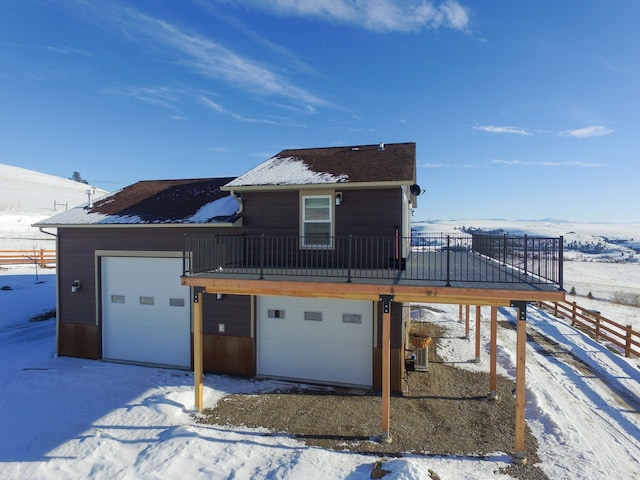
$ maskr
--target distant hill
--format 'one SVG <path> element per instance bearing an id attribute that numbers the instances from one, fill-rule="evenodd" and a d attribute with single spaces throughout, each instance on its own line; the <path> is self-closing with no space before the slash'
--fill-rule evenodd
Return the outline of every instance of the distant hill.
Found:
<path id="1" fill-rule="evenodd" d="M 91 186 L 86 184 L 55 176 L 13 166 L 0 164 L 0 204 L 0 213 L 23 213 L 46 216 L 86 203 L 88 198 L 87 191 Z M 109 193 L 100 189 L 96 189 L 94 199 L 99 198 Z"/>
<path id="2" fill-rule="evenodd" d="M 88 199 L 87 191 L 91 186 L 83 183 L 18 167 L 0 164 L 0 249 L 23 250 L 31 250 L 35 248 L 55 248 L 55 237 L 49 234 L 43 233 L 31 226 L 39 221 L 71 208 L 87 203 Z M 94 200 L 98 199 L 109 192 L 96 188 Z"/>

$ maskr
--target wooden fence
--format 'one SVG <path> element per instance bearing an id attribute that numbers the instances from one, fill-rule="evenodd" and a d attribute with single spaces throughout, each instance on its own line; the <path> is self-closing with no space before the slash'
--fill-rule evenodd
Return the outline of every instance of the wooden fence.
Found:
<path id="1" fill-rule="evenodd" d="M 0 265 L 36 264 L 42 267 L 56 264 L 56 251 L 47 249 L 36 249 L 32 250 L 0 250 Z"/>
<path id="2" fill-rule="evenodd" d="M 589 333 L 595 340 L 599 342 L 603 340 L 612 344 L 624 351 L 625 357 L 630 358 L 632 354 L 640 358 L 640 331 L 634 331 L 631 325 L 626 326 L 602 316 L 600 312 L 579 306 L 574 302 L 537 302 L 538 305 L 551 312 L 558 318 L 565 318 L 571 320 L 571 325 Z"/>

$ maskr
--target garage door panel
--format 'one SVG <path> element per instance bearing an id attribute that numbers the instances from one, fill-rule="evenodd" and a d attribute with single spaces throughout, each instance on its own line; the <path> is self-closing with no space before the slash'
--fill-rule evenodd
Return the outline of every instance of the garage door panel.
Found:
<path id="1" fill-rule="evenodd" d="M 102 257 L 102 277 L 103 313 L 102 317 L 103 335 L 103 357 L 108 359 L 186 367 L 190 367 L 190 327 L 189 288 L 181 285 L 182 261 L 177 258 L 128 257 Z M 171 306 L 171 298 L 182 300 L 177 303 L 183 306 Z M 151 303 L 145 305 L 140 298 Z M 112 295 L 117 296 L 116 301 L 112 301 Z"/>
<path id="2" fill-rule="evenodd" d="M 258 371 L 259 375 L 282 377 L 313 381 L 371 386 L 372 382 L 372 365 L 373 319 L 371 302 L 359 301 L 307 299 L 286 297 L 259 297 L 258 302 Z M 361 323 L 344 323 L 343 313 L 356 314 L 360 316 Z M 305 320 L 305 312 L 321 312 L 322 320 Z M 284 314 L 284 318 L 269 318 L 269 310 L 278 310 Z"/>

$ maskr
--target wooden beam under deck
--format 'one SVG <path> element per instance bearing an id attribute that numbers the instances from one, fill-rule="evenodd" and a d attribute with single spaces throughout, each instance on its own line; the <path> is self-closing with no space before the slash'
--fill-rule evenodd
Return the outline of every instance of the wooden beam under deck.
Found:
<path id="1" fill-rule="evenodd" d="M 378 301 L 381 295 L 394 295 L 394 302 L 403 302 L 457 304 L 470 304 L 490 306 L 509 306 L 512 301 L 564 301 L 566 292 L 557 290 L 468 288 L 446 287 L 427 287 L 400 285 L 389 285 L 370 283 L 350 283 L 312 282 L 281 280 L 261 280 L 201 277 L 182 277 L 181 281 L 183 285 L 205 288 L 207 293 L 214 293 L 244 295 L 262 295 L 341 299 Z"/>
<path id="2" fill-rule="evenodd" d="M 497 313 L 497 306 L 518 306 L 517 337 L 515 436 L 515 449 L 514 462 L 525 463 L 525 421 L 526 303 L 533 301 L 564 301 L 566 292 L 558 290 L 530 289 L 525 290 L 480 288 L 435 287 L 372 284 L 261 280 L 199 277 L 182 277 L 181 283 L 188 286 L 203 288 L 205 293 L 214 293 L 244 295 L 264 295 L 380 301 L 389 306 L 390 302 L 461 304 L 467 305 L 467 323 L 469 319 L 469 304 L 476 304 L 476 328 L 479 335 L 480 305 L 491 306 L 491 338 L 490 397 L 495 394 L 495 368 Z M 390 425 L 390 313 L 385 311 L 383 317 L 382 348 L 382 429 L 381 442 L 391 442 Z M 197 410 L 202 410 L 202 351 L 201 347 L 202 293 L 198 293 L 194 301 L 194 369 L 195 405 Z M 476 344 L 476 358 L 478 358 L 478 349 Z"/>

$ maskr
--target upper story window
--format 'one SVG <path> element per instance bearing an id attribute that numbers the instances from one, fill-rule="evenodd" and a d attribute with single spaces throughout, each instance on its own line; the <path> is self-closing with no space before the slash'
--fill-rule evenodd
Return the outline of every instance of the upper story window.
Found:
<path id="1" fill-rule="evenodd" d="M 311 196 L 302 196 L 302 224 L 302 247 L 310 247 L 331 248 L 333 245 L 333 218 L 332 195 L 315 195 Z"/>

